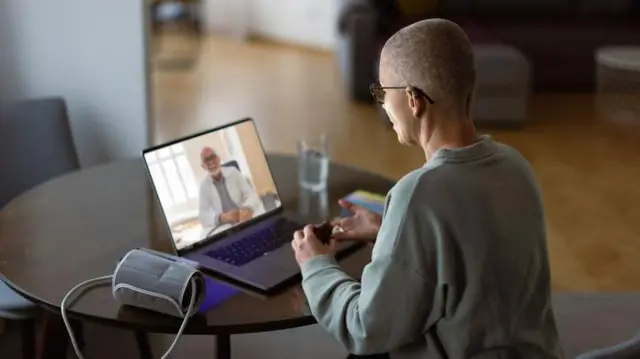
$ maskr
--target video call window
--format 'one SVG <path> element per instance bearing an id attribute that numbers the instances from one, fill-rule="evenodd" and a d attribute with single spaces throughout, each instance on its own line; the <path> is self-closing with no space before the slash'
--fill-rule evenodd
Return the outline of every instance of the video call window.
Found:
<path id="1" fill-rule="evenodd" d="M 145 158 L 160 204 L 167 219 L 176 248 L 181 249 L 188 247 L 250 219 L 280 207 L 280 200 L 254 125 L 252 121 L 244 121 L 236 125 L 170 145 L 145 154 Z"/>

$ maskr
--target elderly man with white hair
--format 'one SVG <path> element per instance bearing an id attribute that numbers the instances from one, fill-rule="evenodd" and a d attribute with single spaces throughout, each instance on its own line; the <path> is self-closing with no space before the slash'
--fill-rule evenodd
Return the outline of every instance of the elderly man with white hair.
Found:
<path id="1" fill-rule="evenodd" d="M 222 167 L 220 156 L 210 147 L 205 147 L 200 151 L 201 167 L 207 172 L 200 185 L 199 196 L 199 217 L 202 227 L 201 237 L 205 238 L 239 223 L 264 213 L 264 207 L 256 191 L 235 167 Z"/>
<path id="2" fill-rule="evenodd" d="M 442 19 L 429 19 L 412 24 L 393 35 L 382 49 L 378 84 L 372 85 L 372 93 L 386 111 L 401 144 L 420 147 L 425 154 L 426 164 L 401 178 L 387 196 L 382 217 L 349 203 L 340 203 L 354 214 L 334 221 L 343 229 L 329 245 L 323 245 L 313 234 L 313 224 L 295 233 L 292 245 L 302 272 L 304 290 L 312 312 L 320 324 L 352 353 L 358 355 L 388 354 L 391 358 L 460 359 L 479 358 L 563 358 L 550 297 L 551 285 L 546 236 L 545 213 L 539 185 L 529 164 L 515 149 L 495 141 L 490 136 L 477 134 L 470 114 L 473 101 L 476 75 L 472 47 L 464 31 L 453 22 Z M 333 257 L 335 242 L 347 239 L 374 242 L 371 262 L 365 267 L 360 282 L 346 274 Z"/>

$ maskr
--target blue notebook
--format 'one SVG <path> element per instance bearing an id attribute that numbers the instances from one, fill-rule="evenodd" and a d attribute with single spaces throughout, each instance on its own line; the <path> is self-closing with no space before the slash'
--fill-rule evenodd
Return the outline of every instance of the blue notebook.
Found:
<path id="1" fill-rule="evenodd" d="M 365 191 L 363 190 L 357 190 L 346 196 L 343 199 L 349 202 L 365 208 L 375 213 L 382 215 L 384 210 L 385 196 L 383 195 Z M 349 216 L 350 212 L 344 209 L 341 214 L 343 216 Z"/>

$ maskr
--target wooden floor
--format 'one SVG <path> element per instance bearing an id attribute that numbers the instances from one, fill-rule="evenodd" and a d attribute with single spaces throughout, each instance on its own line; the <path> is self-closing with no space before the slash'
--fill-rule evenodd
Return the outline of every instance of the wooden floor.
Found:
<path id="1" fill-rule="evenodd" d="M 330 136 L 333 160 L 353 165 L 396 179 L 424 162 L 421 151 L 399 145 L 394 133 L 379 120 L 375 107 L 351 103 L 344 94 L 334 55 L 269 44 L 250 44 L 209 37 L 202 46 L 198 60 L 192 68 L 156 70 L 153 77 L 156 143 L 247 116 L 255 117 L 266 148 L 271 152 L 294 153 L 296 138 L 316 132 L 325 132 Z M 520 150 L 533 164 L 543 188 L 548 216 L 549 248 L 552 266 L 554 288 L 559 291 L 615 291 L 640 290 L 640 127 L 619 126 L 597 120 L 593 110 L 593 97 L 589 95 L 549 95 L 537 95 L 532 102 L 531 125 L 519 130 L 484 130 L 495 138 Z"/>

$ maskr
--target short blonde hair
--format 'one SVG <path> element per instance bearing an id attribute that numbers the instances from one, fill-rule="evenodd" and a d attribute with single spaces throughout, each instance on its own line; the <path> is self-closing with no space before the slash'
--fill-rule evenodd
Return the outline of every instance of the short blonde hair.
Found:
<path id="1" fill-rule="evenodd" d="M 454 22 L 448 20 L 435 18 L 420 21 L 403 28 L 393 35 L 386 43 L 382 51 L 381 60 L 381 66 L 385 66 L 391 72 L 398 83 L 384 85 L 389 86 L 414 86 L 423 91 L 437 103 L 442 103 L 446 105 L 459 106 L 468 112 L 470 104 L 475 88 L 476 75 L 474 58 L 471 44 L 464 30 Z"/>

